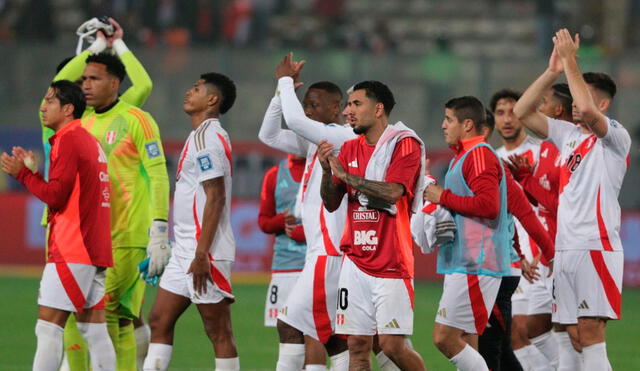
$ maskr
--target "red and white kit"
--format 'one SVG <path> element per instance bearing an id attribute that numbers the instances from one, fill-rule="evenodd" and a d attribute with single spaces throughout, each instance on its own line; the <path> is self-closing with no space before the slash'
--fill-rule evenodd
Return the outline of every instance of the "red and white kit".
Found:
<path id="1" fill-rule="evenodd" d="M 561 168 L 559 184 L 558 227 L 556 239 L 556 263 L 554 269 L 554 295 L 556 302 L 553 314 L 553 321 L 565 324 L 575 324 L 579 317 L 605 317 L 619 320 L 621 313 L 621 298 L 623 267 L 623 249 L 619 233 L 621 220 L 618 196 L 628 165 L 631 140 L 628 131 L 616 121 L 607 118 L 607 134 L 601 139 L 594 134 L 581 132 L 579 127 L 567 122 L 548 118 L 548 136 L 561 152 Z"/>
<path id="2" fill-rule="evenodd" d="M 336 332 L 340 334 L 366 335 L 383 334 L 396 334 L 411 335 L 413 330 L 413 245 L 410 227 L 410 218 L 416 183 L 421 175 L 421 144 L 411 136 L 396 142 L 385 172 L 384 182 L 402 184 L 406 192 L 395 205 L 395 215 L 389 211 L 363 206 L 358 191 L 334 177 L 334 182 L 346 186 L 348 198 L 348 215 L 346 228 L 340 245 L 346 256 L 340 277 L 336 323 Z M 371 160 L 376 146 L 367 144 L 363 135 L 344 144 L 337 159 L 348 173 L 364 178 L 370 161 L 386 162 L 378 158 Z"/>
<path id="3" fill-rule="evenodd" d="M 518 287 L 512 297 L 512 315 L 529 315 L 551 313 L 553 300 L 552 295 L 552 282 L 548 275 L 547 261 L 543 255 L 539 258 L 542 263 L 539 267 L 540 278 L 532 283 L 524 279 L 520 279 Z M 516 148 L 512 150 L 508 150 L 503 146 L 497 149 L 496 152 L 503 161 L 508 161 L 509 156 L 515 154 L 520 155 L 527 158 L 528 162 L 534 165 L 537 172 L 540 159 L 542 142 L 539 140 L 527 135 L 524 141 Z M 522 252 L 529 262 L 542 253 L 540 248 L 529 235 L 519 220 L 515 218 L 514 222 L 518 236 L 518 241 Z M 547 218 L 540 215 L 538 206 L 534 209 L 541 222 L 548 229 Z M 514 275 L 520 275 L 519 262 L 513 264 Z M 545 148 L 547 156 L 550 150 Z"/>
<path id="4" fill-rule="evenodd" d="M 259 136 L 264 143 L 282 151 L 306 158 L 305 170 L 297 200 L 295 214 L 302 220 L 307 246 L 307 258 L 303 269 L 284 306 L 278 315 L 279 319 L 302 332 L 322 342 L 328 341 L 332 333 L 335 320 L 338 281 L 342 258 L 339 244 L 346 218 L 346 201 L 334 212 L 330 213 L 324 208 L 320 195 L 322 169 L 317 159 L 317 145 L 321 140 L 326 140 L 333 145 L 337 154 L 344 142 L 355 137 L 351 127 L 334 124 L 326 124 L 307 118 L 295 93 L 292 77 L 282 77 L 278 82 L 278 89 L 265 114 Z M 282 129 L 281 122 L 283 117 L 289 129 Z"/>
<path id="5" fill-rule="evenodd" d="M 29 191 L 48 205 L 48 221 L 50 230 L 48 240 L 48 252 L 47 261 L 40 284 L 38 304 L 45 306 L 72 312 L 80 312 L 85 308 L 104 309 L 104 292 L 105 268 L 113 266 L 111 245 L 109 180 L 106 157 L 97 140 L 80 126 L 80 120 L 74 120 L 58 131 L 49 140 L 51 144 L 50 161 L 51 165 L 48 183 L 41 175 L 23 168 L 17 178 Z"/>
<path id="6" fill-rule="evenodd" d="M 235 242 L 230 222 L 230 213 L 232 178 L 232 162 L 231 143 L 227 134 L 217 119 L 207 119 L 196 129 L 191 132 L 185 144 L 179 159 L 173 209 L 175 245 L 173 246 L 171 258 L 160 281 L 160 287 L 171 292 L 188 298 L 195 304 L 217 303 L 226 298 L 233 299 L 230 281 L 230 273 L 235 257 Z M 201 295 L 196 293 L 193 286 L 193 278 L 187 271 L 194 257 L 201 231 L 203 214 L 206 198 L 202 182 L 219 177 L 224 178 L 226 200 L 213 241 L 209 250 L 213 282 L 207 281 L 207 294 Z"/>

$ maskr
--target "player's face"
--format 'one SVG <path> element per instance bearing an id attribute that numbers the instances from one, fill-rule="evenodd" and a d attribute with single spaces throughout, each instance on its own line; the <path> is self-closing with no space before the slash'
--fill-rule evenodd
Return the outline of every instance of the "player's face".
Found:
<path id="1" fill-rule="evenodd" d="M 44 98 L 44 100 L 40 108 L 42 115 L 42 119 L 44 126 L 51 128 L 55 130 L 59 124 L 63 122 L 65 118 L 65 114 L 59 100 L 55 95 L 55 89 L 49 88 Z"/>
<path id="2" fill-rule="evenodd" d="M 352 126 L 355 133 L 359 135 L 367 132 L 369 128 L 375 124 L 376 120 L 376 112 L 381 109 L 382 104 L 374 101 L 366 96 L 366 90 L 361 89 L 355 91 L 350 94 L 345 107 L 342 113 L 346 120 L 346 122 Z"/>
<path id="3" fill-rule="evenodd" d="M 498 100 L 494 114 L 495 120 L 495 125 L 496 129 L 503 139 L 508 140 L 517 138 L 520 134 L 522 130 L 522 125 L 513 112 L 513 108 L 516 102 L 515 100 L 508 98 L 504 98 L 499 100 Z"/>
<path id="4" fill-rule="evenodd" d="M 548 89 L 546 93 L 545 93 L 539 106 L 538 105 L 538 110 L 543 114 L 548 117 L 557 118 L 557 111 L 559 102 L 554 97 L 553 89 Z"/>
<path id="5" fill-rule="evenodd" d="M 183 102 L 183 109 L 185 113 L 190 114 L 207 110 L 209 106 L 209 102 L 211 97 L 211 92 L 207 88 L 205 84 L 204 80 L 200 79 L 186 92 L 186 96 Z"/>
<path id="6" fill-rule="evenodd" d="M 335 96 L 321 89 L 309 89 L 306 94 L 302 102 L 302 105 L 306 116 L 313 120 L 327 124 L 337 122 L 337 114 L 339 110 L 339 101 L 337 101 Z"/>
<path id="7" fill-rule="evenodd" d="M 441 126 L 443 133 L 445 141 L 448 145 L 455 145 L 461 140 L 464 130 L 462 123 L 460 123 L 455 114 L 454 110 L 449 108 L 445 108 L 445 116 Z"/>
<path id="8" fill-rule="evenodd" d="M 113 103 L 117 96 L 117 92 L 119 85 L 118 79 L 108 73 L 105 65 L 98 63 L 88 63 L 82 75 L 82 83 L 81 87 L 86 99 L 87 105 L 98 109 L 103 108 Z"/>

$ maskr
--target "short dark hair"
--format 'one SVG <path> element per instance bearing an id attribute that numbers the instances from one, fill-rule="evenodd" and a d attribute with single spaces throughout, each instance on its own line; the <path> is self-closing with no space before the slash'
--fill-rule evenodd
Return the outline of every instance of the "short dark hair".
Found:
<path id="1" fill-rule="evenodd" d="M 610 98 L 614 97 L 617 91 L 617 88 L 615 83 L 610 76 L 605 73 L 597 72 L 588 72 L 583 74 L 583 77 L 586 83 L 593 86 L 594 88 L 607 94 Z"/>
<path id="2" fill-rule="evenodd" d="M 360 90 L 365 90 L 367 97 L 376 101 L 383 104 L 386 115 L 389 116 L 396 102 L 395 101 L 393 94 L 387 85 L 386 85 L 381 82 L 373 80 L 365 81 L 356 84 L 352 89 L 353 91 Z"/>
<path id="3" fill-rule="evenodd" d="M 485 120 L 483 124 L 481 124 L 481 126 L 486 127 L 490 130 L 490 133 L 492 133 L 495 127 L 495 119 L 493 114 L 489 109 L 485 109 Z"/>
<path id="4" fill-rule="evenodd" d="M 50 86 L 54 91 L 55 97 L 60 101 L 60 105 L 72 104 L 74 108 L 73 113 L 74 120 L 81 118 L 86 108 L 86 101 L 83 93 L 80 87 L 74 83 L 68 80 L 59 80 L 52 83 Z"/>
<path id="5" fill-rule="evenodd" d="M 331 82 L 327 81 L 321 81 L 319 82 L 313 83 L 313 84 L 309 86 L 308 90 L 313 89 L 317 89 L 326 91 L 327 93 L 334 94 L 338 96 L 339 96 L 340 100 L 343 98 L 343 94 L 340 88 L 335 84 Z"/>
<path id="6" fill-rule="evenodd" d="M 553 96 L 560 102 L 562 106 L 564 111 L 571 114 L 572 110 L 572 105 L 573 101 L 571 93 L 569 87 L 567 83 L 559 83 L 558 84 L 554 84 L 551 88 L 553 92 Z"/>
<path id="7" fill-rule="evenodd" d="M 445 107 L 446 108 L 453 110 L 456 117 L 459 122 L 468 119 L 472 120 L 476 129 L 479 130 L 486 124 L 486 118 L 485 109 L 481 102 L 476 97 L 470 96 L 459 97 L 453 98 L 446 102 Z"/>
<path id="8" fill-rule="evenodd" d="M 68 57 L 66 58 L 65 58 L 60 62 L 56 68 L 56 74 L 60 72 L 74 57 Z"/>
<path id="9" fill-rule="evenodd" d="M 209 73 L 201 74 L 200 79 L 204 80 L 205 84 L 210 84 L 216 87 L 222 95 L 222 99 L 219 110 L 221 114 L 225 114 L 234 104 L 236 97 L 236 87 L 234 82 L 230 78 L 225 75 L 218 73 L 213 72 Z"/>
<path id="10" fill-rule="evenodd" d="M 504 99 L 511 99 L 517 102 L 521 96 L 520 92 L 513 89 L 506 88 L 500 90 L 493 94 L 492 99 L 491 97 L 490 103 L 491 113 L 495 112 L 496 107 L 499 100 Z"/>
<path id="11" fill-rule="evenodd" d="M 90 55 L 86 60 L 86 63 L 96 63 L 105 65 L 108 73 L 113 76 L 117 78 L 121 81 L 125 78 L 126 74 L 126 70 L 124 65 L 120 59 L 114 55 L 106 52 L 102 52 L 102 53 Z"/>

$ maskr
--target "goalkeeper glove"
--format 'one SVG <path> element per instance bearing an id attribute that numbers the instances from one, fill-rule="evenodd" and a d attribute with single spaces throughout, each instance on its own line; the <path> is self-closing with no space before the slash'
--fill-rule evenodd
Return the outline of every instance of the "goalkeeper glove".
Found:
<path id="1" fill-rule="evenodd" d="M 148 285 L 156 286 L 159 280 L 159 277 L 157 276 L 150 277 L 148 274 L 149 263 L 150 259 L 146 257 L 138 266 L 141 277 L 141 279 L 145 281 Z"/>
<path id="2" fill-rule="evenodd" d="M 148 273 L 148 277 L 160 276 L 169 260 L 171 255 L 171 251 L 168 236 L 168 222 L 161 220 L 154 220 L 152 223 L 149 234 L 150 236 L 147 248 L 147 255 L 149 259 Z"/>

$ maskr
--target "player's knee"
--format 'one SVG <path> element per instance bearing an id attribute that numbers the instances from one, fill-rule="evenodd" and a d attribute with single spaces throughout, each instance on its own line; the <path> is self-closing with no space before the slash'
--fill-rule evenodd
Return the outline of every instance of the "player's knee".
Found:
<path id="1" fill-rule="evenodd" d="M 433 340 L 434 344 L 441 352 L 446 353 L 449 347 L 451 338 L 446 332 L 441 330 L 442 329 L 434 328 L 433 335 Z"/>
<path id="2" fill-rule="evenodd" d="M 382 335 L 379 340 L 380 347 L 384 354 L 391 358 L 398 358 L 405 350 L 406 345 L 405 344 L 404 337 L 399 335 Z"/>
<path id="3" fill-rule="evenodd" d="M 348 337 L 348 347 L 350 355 L 355 356 L 353 355 L 364 354 L 368 357 L 371 350 L 371 342 L 368 336 L 362 336 L 352 335 Z"/>
<path id="4" fill-rule="evenodd" d="M 298 330 L 284 322 L 278 319 L 277 324 L 277 328 L 280 340 L 281 343 L 298 344 L 304 344 L 304 337 L 302 333 Z"/>

